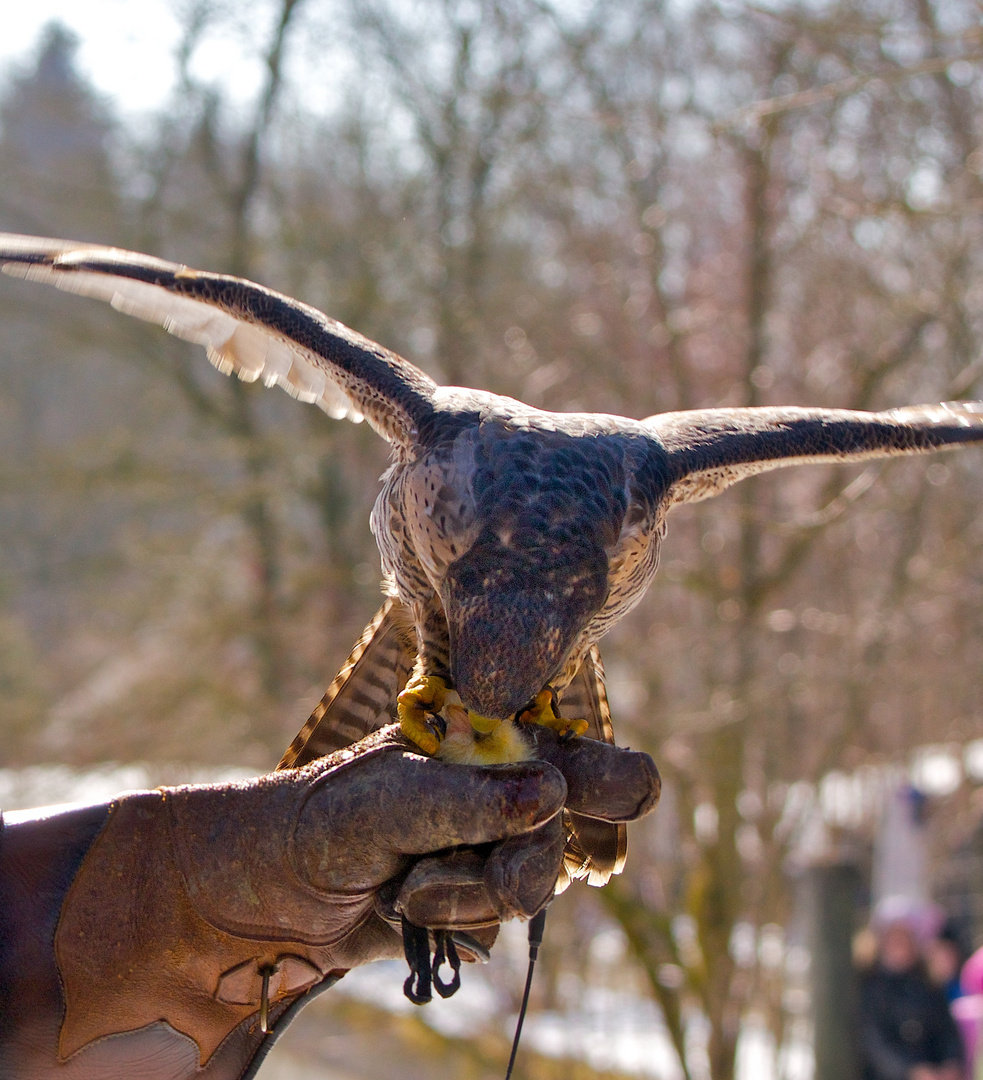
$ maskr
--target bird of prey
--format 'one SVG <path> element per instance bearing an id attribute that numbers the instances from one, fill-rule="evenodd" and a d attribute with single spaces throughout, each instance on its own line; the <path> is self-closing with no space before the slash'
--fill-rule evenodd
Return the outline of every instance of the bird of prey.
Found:
<path id="1" fill-rule="evenodd" d="M 655 574 L 669 508 L 713 496 L 744 477 L 785 465 L 920 453 L 983 439 L 983 402 L 906 407 L 875 413 L 800 407 L 723 408 L 670 413 L 637 420 L 606 414 L 548 412 L 481 390 L 440 386 L 409 362 L 301 302 L 240 278 L 204 272 L 144 255 L 97 245 L 0 234 L 0 264 L 5 272 L 108 301 L 118 310 L 162 325 L 173 334 L 204 345 L 214 366 L 241 379 L 276 384 L 334 417 L 363 418 L 392 446 L 393 458 L 371 516 L 388 592 L 407 619 L 399 641 L 400 663 L 412 663 L 396 706 L 402 731 L 424 752 L 433 755 L 452 742 L 447 727 L 462 729 L 477 760 L 507 760 L 523 754 L 524 741 L 510 722 L 515 719 L 546 724 L 563 735 L 586 732 L 588 718 L 561 715 L 559 701 L 587 663 L 587 682 L 595 683 L 592 649 L 599 638 L 639 601 Z M 397 633 L 385 617 L 377 629 Z"/>
<path id="2" fill-rule="evenodd" d="M 344 748 L 389 723 L 397 708 L 397 701 L 414 668 L 417 648 L 415 632 L 408 612 L 397 598 L 389 596 L 373 618 L 310 717 L 283 756 L 277 768 L 299 767 Z M 623 869 L 627 853 L 626 825 L 604 821 L 566 809 L 563 816 L 566 833 L 563 868 L 556 890 L 561 893 L 572 880 L 582 880 L 598 888 Z M 567 714 L 587 720 L 585 735 L 614 745 L 614 733 L 598 648 L 592 646 L 571 683 L 558 694 L 559 702 Z M 457 743 L 457 759 L 480 761 L 487 760 L 482 738 L 468 740 L 466 731 L 457 731 L 448 737 Z M 441 757 L 446 756 L 447 740 L 441 746 Z"/>

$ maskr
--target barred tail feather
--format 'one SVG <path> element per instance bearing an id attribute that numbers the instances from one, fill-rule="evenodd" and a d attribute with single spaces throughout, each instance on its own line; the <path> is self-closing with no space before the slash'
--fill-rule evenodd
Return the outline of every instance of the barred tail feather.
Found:
<path id="1" fill-rule="evenodd" d="M 383 605 L 363 632 L 348 659 L 334 679 L 310 717 L 281 759 L 278 768 L 297 767 L 343 748 L 391 722 L 394 717 L 396 698 L 407 682 L 415 660 L 415 638 L 401 605 L 390 597 Z"/>
<path id="2" fill-rule="evenodd" d="M 567 831 L 567 842 L 564 854 L 564 870 L 571 880 L 585 880 L 589 885 L 600 887 L 607 883 L 613 875 L 622 873 L 627 853 L 627 832 L 625 824 L 600 821 L 569 810 L 564 814 Z M 586 736 L 614 745 L 615 741 L 610 709 L 605 687 L 603 667 L 596 644 L 591 649 L 570 685 L 560 695 L 560 704 L 564 715 L 587 719 L 589 726 Z"/>

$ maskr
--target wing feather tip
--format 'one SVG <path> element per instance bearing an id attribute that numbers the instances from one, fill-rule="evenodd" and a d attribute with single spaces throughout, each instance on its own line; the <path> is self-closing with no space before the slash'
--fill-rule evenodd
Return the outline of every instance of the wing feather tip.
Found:
<path id="1" fill-rule="evenodd" d="M 206 354 L 209 361 L 221 374 L 228 376 L 234 373 L 243 381 L 254 381 L 257 374 L 241 369 L 236 371 L 235 365 L 232 359 L 222 351 L 210 345 L 206 345 Z"/>
<path id="2" fill-rule="evenodd" d="M 27 264 L 16 262 L 5 262 L 0 265 L 0 272 L 13 278 L 28 279 L 31 277 L 32 264 Z"/>

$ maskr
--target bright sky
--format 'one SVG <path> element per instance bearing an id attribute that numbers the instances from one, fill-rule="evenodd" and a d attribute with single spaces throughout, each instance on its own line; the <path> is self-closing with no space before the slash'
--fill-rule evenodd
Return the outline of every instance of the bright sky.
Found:
<path id="1" fill-rule="evenodd" d="M 152 109 L 165 101 L 174 81 L 173 53 L 181 32 L 176 14 L 182 6 L 173 0 L 49 0 L 0 0 L 0 79 L 6 75 L 11 65 L 30 61 L 44 25 L 55 19 L 69 27 L 79 38 L 78 67 L 100 91 L 110 96 L 121 114 L 130 116 Z M 232 36 L 205 42 L 196 55 L 195 71 L 212 81 L 220 78 L 236 97 L 250 96 L 257 85 L 259 71 Z"/>

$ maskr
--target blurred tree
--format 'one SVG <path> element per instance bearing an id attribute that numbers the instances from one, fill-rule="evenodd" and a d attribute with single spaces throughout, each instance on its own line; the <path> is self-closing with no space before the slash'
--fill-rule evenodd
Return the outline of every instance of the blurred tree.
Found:
<path id="1" fill-rule="evenodd" d="M 125 133 L 75 72 L 64 31 L 48 30 L 34 68 L 13 78 L 0 105 L 0 226 L 114 240 L 206 267 L 249 274 L 311 302 L 426 366 L 438 377 L 511 393 L 542 407 L 644 414 L 701 405 L 793 403 L 872 408 L 981 393 L 980 30 L 970 0 L 779 7 L 599 0 L 571 7 L 525 0 L 426 3 L 256 0 L 237 13 L 209 0 L 188 4 L 176 95 L 149 133 Z M 604 643 L 620 739 L 653 751 L 667 780 L 660 813 L 635 831 L 628 873 L 600 895 L 573 890 L 554 906 L 537 995 L 546 1008 L 580 1008 L 592 982 L 657 999 L 686 1076 L 730 1080 L 742 1023 L 763 1016 L 776 1050 L 802 1019 L 787 874 L 806 830 L 823 815 L 818 785 L 829 771 L 903 760 L 914 746 L 983 735 L 977 678 L 983 656 L 983 479 L 970 455 L 860 470 L 816 469 L 761 478 L 673 519 L 657 589 Z M 67 298 L 10 282 L 0 294 L 0 549 L 7 590 L 0 613 L 4 754 L 87 760 L 135 756 L 273 764 L 377 604 L 378 559 L 365 524 L 386 452 L 374 435 L 211 373 L 196 351 Z M 261 75 L 253 101 L 237 102 L 195 73 L 210 34 L 238 34 Z M 313 83 L 340 72 L 331 98 L 315 112 Z M 710 1021 L 705 1062 L 693 1018 Z M 599 931 L 628 951 L 591 949 Z M 495 987 L 509 1001 L 513 972 Z"/>
<path id="2" fill-rule="evenodd" d="M 99 236 L 113 240 L 118 234 L 116 184 L 111 156 L 113 123 L 108 107 L 75 70 L 75 55 L 79 41 L 59 23 L 50 23 L 43 32 L 33 69 L 15 76 L 7 90 L 0 113 L 0 193 L 0 208 L 9 227 L 25 232 L 52 230 L 54 235 Z"/>

